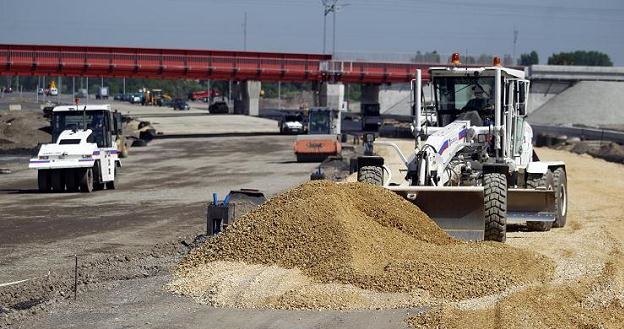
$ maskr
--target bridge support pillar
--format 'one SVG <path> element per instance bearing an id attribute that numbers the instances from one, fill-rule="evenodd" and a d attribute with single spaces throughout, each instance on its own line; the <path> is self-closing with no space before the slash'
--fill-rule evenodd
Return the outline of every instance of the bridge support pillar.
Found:
<path id="1" fill-rule="evenodd" d="M 319 97 L 319 101 L 318 105 L 322 107 L 328 107 L 337 109 L 342 110 L 346 110 L 345 106 L 345 86 L 341 83 L 331 83 L 323 82 L 320 86 Z"/>
<path id="2" fill-rule="evenodd" d="M 379 84 L 364 84 L 361 86 L 360 109 L 359 109 L 361 113 L 363 107 L 374 104 L 379 104 L 380 86 Z"/>
<path id="3" fill-rule="evenodd" d="M 361 101 L 360 112 L 365 107 L 370 105 L 379 104 L 379 108 L 381 113 L 410 116 L 411 114 L 411 107 L 410 100 L 411 93 L 409 84 L 380 85 L 378 84 L 363 84 L 361 90 L 361 94 L 360 103 Z"/>
<path id="4" fill-rule="evenodd" d="M 401 84 L 386 85 L 380 86 L 379 96 L 379 100 L 381 112 L 387 114 L 408 116 L 412 115 L 411 102 L 411 89 L 409 83 L 399 83 Z"/>
<path id="5" fill-rule="evenodd" d="M 255 116 L 259 116 L 259 102 L 261 87 L 261 81 L 243 81 L 234 83 L 232 87 L 232 93 L 234 101 L 234 113 L 239 114 Z"/>

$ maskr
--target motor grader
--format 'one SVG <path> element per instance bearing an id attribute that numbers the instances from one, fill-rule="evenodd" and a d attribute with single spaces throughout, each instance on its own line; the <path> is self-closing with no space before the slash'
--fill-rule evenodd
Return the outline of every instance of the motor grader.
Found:
<path id="1" fill-rule="evenodd" d="M 358 180 L 383 186 L 414 202 L 450 235 L 460 239 L 505 241 L 508 224 L 527 225 L 530 230 L 546 231 L 553 227 L 562 227 L 566 224 L 567 206 L 567 181 L 565 164 L 561 161 L 540 161 L 532 146 L 533 131 L 526 119 L 530 82 L 526 79 L 523 71 L 502 67 L 497 57 L 491 67 L 467 67 L 459 64 L 459 54 L 453 54 L 452 66 L 429 68 L 430 88 L 434 110 L 423 108 L 424 92 L 422 81 L 422 73 L 419 69 L 412 84 L 412 94 L 414 113 L 413 129 L 415 138 L 415 151 L 407 158 L 395 143 L 376 141 L 375 145 L 392 146 L 404 164 L 405 177 L 400 184 L 392 183 L 391 171 L 380 156 L 358 157 Z"/>

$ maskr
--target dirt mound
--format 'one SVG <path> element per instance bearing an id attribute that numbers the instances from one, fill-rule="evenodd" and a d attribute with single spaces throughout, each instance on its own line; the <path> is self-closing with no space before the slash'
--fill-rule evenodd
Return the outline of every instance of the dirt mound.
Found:
<path id="1" fill-rule="evenodd" d="M 181 263 L 176 274 L 180 279 L 196 276 L 194 272 L 216 261 L 241 262 L 248 264 L 274 265 L 289 269 L 296 268 L 316 282 L 330 284 L 339 283 L 382 293 L 405 293 L 424 291 L 432 297 L 456 300 L 497 293 L 511 286 L 546 279 L 552 271 L 552 266 L 544 257 L 497 243 L 475 243 L 456 241 L 450 237 L 414 205 L 388 190 L 370 185 L 358 183 L 339 184 L 327 182 L 314 182 L 305 184 L 270 200 L 255 211 L 242 217 L 224 232 L 190 253 Z M 185 293 L 198 291 L 176 283 L 174 290 Z M 298 308 L 305 304 L 305 300 L 298 300 Z"/>
<path id="2" fill-rule="evenodd" d="M 584 141 L 577 143 L 570 149 L 572 153 L 583 154 L 589 154 L 594 157 L 603 159 L 607 161 L 618 163 L 624 163 L 624 146 L 611 142 L 587 141 Z"/>
<path id="3" fill-rule="evenodd" d="M 40 143 L 46 143 L 50 141 L 50 134 L 40 129 L 49 127 L 49 122 L 39 113 L 23 111 L 25 112 L 0 112 L 0 153 L 6 151 L 23 149 L 28 150 L 34 148 Z"/>

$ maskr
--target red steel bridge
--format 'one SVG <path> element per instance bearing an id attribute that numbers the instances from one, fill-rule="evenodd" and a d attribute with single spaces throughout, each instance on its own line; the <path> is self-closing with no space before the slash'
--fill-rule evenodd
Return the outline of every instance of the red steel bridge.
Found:
<path id="1" fill-rule="evenodd" d="M 233 80 L 242 81 L 252 80 L 265 81 L 290 81 L 294 82 L 321 81 L 380 84 L 387 83 L 405 83 L 414 78 L 416 69 L 423 69 L 423 79 L 428 80 L 427 70 L 431 65 L 426 64 L 370 62 L 360 61 L 333 61 L 331 55 L 263 52 L 165 49 L 143 48 L 65 46 L 39 45 L 16 45 L 0 44 L 0 75 L 39 76 L 65 76 L 147 78 L 152 79 Z"/>

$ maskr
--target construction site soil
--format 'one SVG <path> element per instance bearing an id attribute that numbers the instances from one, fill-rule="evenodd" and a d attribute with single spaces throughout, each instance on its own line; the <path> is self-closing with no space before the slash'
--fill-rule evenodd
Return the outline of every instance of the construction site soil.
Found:
<path id="1" fill-rule="evenodd" d="M 192 240 L 175 237 L 193 236 L 205 228 L 205 202 L 210 192 L 215 190 L 222 194 L 233 187 L 267 187 L 271 194 L 299 184 L 314 167 L 291 163 L 291 140 L 280 137 L 198 140 L 161 140 L 135 151 L 124 163 L 124 174 L 119 191 L 105 191 L 87 195 L 40 195 L 33 192 L 36 176 L 21 164 L 13 174 L 2 176 L 0 231 L 0 274 L 3 283 L 28 278 L 32 280 L 14 286 L 0 287 L 0 327 L 15 328 L 197 328 L 405 328 L 409 325 L 427 328 L 622 328 L 624 309 L 624 209 L 621 205 L 624 182 L 624 166 L 591 157 L 560 150 L 538 148 L 537 152 L 542 160 L 563 160 L 567 164 L 569 203 L 568 226 L 546 232 L 529 232 L 522 226 L 510 228 L 504 249 L 525 251 L 546 257 L 555 269 L 548 278 L 527 279 L 516 285 L 507 284 L 505 289 L 468 299 L 437 297 L 416 286 L 412 292 L 387 292 L 356 285 L 370 281 L 328 283 L 311 275 L 308 269 L 282 265 L 281 255 L 271 255 L 272 263 L 253 264 L 232 259 L 197 259 L 197 267 L 186 260 L 188 276 L 182 278 L 176 266 Z M 364 215 L 365 234 L 359 233 L 366 247 L 359 254 L 351 249 L 334 255 L 352 254 L 359 255 L 371 250 L 394 250 L 375 242 L 379 232 L 393 231 L 403 241 L 419 241 L 403 229 L 387 227 Z M 390 310 L 353 310 L 331 311 L 250 309 L 268 300 L 260 295 L 264 291 L 271 302 L 263 307 L 282 308 L 398 308 Z M 417 242 L 405 249 L 408 254 L 419 252 L 425 245 L 450 249 L 454 243 L 440 244 L 435 240 Z M 218 307 L 196 303 L 191 299 L 166 292 L 177 287 L 193 287 L 195 299 Z M 73 254 L 79 254 L 78 300 L 73 299 Z M 444 264 L 444 258 L 430 254 L 424 276 L 436 274 L 435 264 Z M 323 208 L 313 203 L 297 213 L 304 218 L 314 218 Z M 354 257 L 349 256 L 347 265 L 336 268 L 352 269 L 355 275 L 369 272 L 365 265 L 355 268 Z M 350 208 L 356 198 L 346 192 L 340 207 Z M 328 254 L 329 248 L 319 242 L 310 253 Z M 286 236 L 296 245 L 300 226 Z M 455 266 L 473 267 L 471 259 L 459 259 Z M 287 290 L 280 299 L 270 299 L 281 289 Z M 75 200 L 80 200 L 85 212 L 76 211 Z M 234 301 L 248 301 L 234 306 L 246 309 L 227 308 Z M 255 154 L 241 162 L 240 154 Z M 376 194 L 374 205 L 386 199 Z M 238 251 L 225 254 L 245 258 Z M 275 284 L 280 274 L 285 284 Z M 405 141 L 406 149 L 414 145 L 412 141 Z M 187 180 L 179 181 L 183 173 L 188 173 Z M 436 288 L 443 297 L 446 288 Z M 424 305 L 415 310 L 408 305 Z M 357 236 L 354 231 L 342 237 Z M 226 168 L 218 163 L 232 164 Z"/>
<path id="2" fill-rule="evenodd" d="M 241 218 L 225 231 L 191 252 L 181 263 L 169 288 L 177 292 L 194 297 L 202 303 L 232 307 L 325 309 L 390 308 L 416 306 L 447 301 L 456 301 L 499 293 L 517 286 L 544 282 L 550 279 L 554 267 L 547 258 L 536 253 L 497 243 L 464 242 L 452 239 L 412 203 L 383 188 L 361 183 L 314 182 L 305 184 L 272 199 L 256 210 Z"/>
<path id="3" fill-rule="evenodd" d="M 46 143 L 50 141 L 50 134 L 46 130 L 50 125 L 48 120 L 44 118 L 42 114 L 38 112 L 26 111 L 17 111 L 13 112 L 0 112 L 0 154 L 7 153 L 29 153 L 41 143 Z"/>

